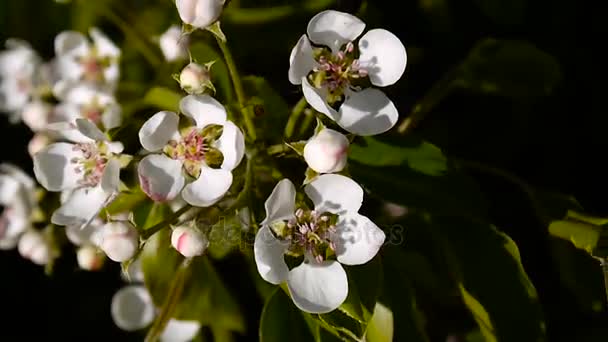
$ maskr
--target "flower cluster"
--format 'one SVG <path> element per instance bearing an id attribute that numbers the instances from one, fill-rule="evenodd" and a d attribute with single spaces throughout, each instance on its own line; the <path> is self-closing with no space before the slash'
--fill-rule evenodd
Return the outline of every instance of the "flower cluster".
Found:
<path id="1" fill-rule="evenodd" d="M 379 88 L 394 84 L 403 74 L 406 63 L 405 49 L 398 38 L 382 28 L 365 31 L 365 23 L 349 14 L 327 9 L 310 19 L 306 34 L 300 38 L 290 55 L 288 80 L 301 88 L 304 105 L 319 113 L 317 128 L 308 140 L 285 143 L 298 153 L 308 170 L 302 172 L 289 170 L 290 175 L 305 175 L 302 197 L 293 181 L 286 177 L 275 183 L 281 173 L 266 160 L 274 155 L 265 140 L 257 139 L 256 132 L 264 134 L 254 123 L 231 57 L 225 56 L 239 103 L 220 103 L 212 82 L 212 60 L 202 65 L 189 58 L 187 33 L 203 28 L 216 35 L 224 53 L 227 49 L 218 23 L 225 1 L 206 0 L 176 0 L 176 7 L 185 27 L 171 26 L 157 41 L 167 63 L 183 63 L 181 73 L 176 78 L 185 94 L 172 97 L 176 106 L 160 105 L 155 115 L 147 107 L 137 114 L 146 118 L 125 117 L 115 93 L 120 82 L 120 49 L 97 28 L 90 29 L 89 37 L 74 31 L 61 32 L 55 39 L 55 59 L 43 64 L 33 49 L 23 42 L 11 41 L 0 55 L 0 109 L 20 119 L 36 133 L 30 144 L 35 178 L 44 190 L 61 194 L 35 197 L 36 185 L 30 177 L 12 166 L 2 165 L 0 177 L 0 248 L 18 247 L 20 254 L 40 265 L 58 257 L 59 242 L 53 238 L 56 226 L 64 226 L 66 239 L 77 247 L 76 258 L 81 269 L 93 271 L 103 267 L 105 259 L 130 264 L 146 246 L 149 237 L 163 229 L 172 229 L 169 247 L 189 260 L 206 254 L 211 245 L 210 230 L 224 215 L 238 213 L 248 216 L 241 232 L 255 236 L 253 255 L 260 277 L 273 284 L 285 283 L 295 306 L 309 313 L 327 313 L 341 306 L 349 294 L 348 266 L 366 264 L 376 256 L 385 240 L 385 232 L 360 212 L 365 191 L 348 175 L 348 149 L 354 135 L 376 135 L 393 128 L 399 116 L 396 107 Z M 118 292 L 112 302 L 112 315 L 117 325 L 126 331 L 147 327 L 158 313 L 146 287 L 133 283 Z M 171 321 L 162 336 L 171 341 L 189 340 L 201 328 L 199 323 Z M 143 221 L 154 220 L 152 212 L 173 206 L 180 201 L 183 207 L 153 224 L 142 223 L 134 208 L 148 207 Z M 135 127 L 139 146 L 114 140 L 117 131 Z M 110 207 L 120 195 L 136 199 L 135 205 Z M 258 225 L 256 202 L 265 206 L 265 219 Z M 54 204 L 45 206 L 45 211 L 36 216 L 39 198 Z M 196 207 L 194 215 L 184 214 Z M 247 155 L 247 167 L 241 165 Z"/>

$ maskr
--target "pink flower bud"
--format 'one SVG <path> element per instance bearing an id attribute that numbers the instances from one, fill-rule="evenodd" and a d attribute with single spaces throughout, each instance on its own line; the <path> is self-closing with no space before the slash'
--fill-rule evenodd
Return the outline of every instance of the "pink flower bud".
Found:
<path id="1" fill-rule="evenodd" d="M 29 260 L 38 265 L 44 265 L 49 262 L 51 255 L 51 248 L 50 244 L 40 232 L 32 230 L 23 234 L 20 239 L 18 245 L 18 250 L 21 256 Z"/>
<path id="2" fill-rule="evenodd" d="M 303 151 L 304 157 L 309 167 L 313 170 L 319 173 L 332 173 L 341 171 L 345 167 L 347 160 L 347 153 L 349 145 L 349 141 L 343 134 L 331 129 L 324 129 L 306 143 Z"/>
<path id="3" fill-rule="evenodd" d="M 172 231 L 171 242 L 173 247 L 185 257 L 189 258 L 195 256 L 202 255 L 208 246 L 209 242 L 203 233 L 194 228 L 184 227 L 177 227 Z"/>
<path id="4" fill-rule="evenodd" d="M 134 256 L 138 248 L 139 243 L 138 239 L 139 235 L 136 229 L 128 223 L 124 222 L 108 222 L 102 229 L 101 242 L 100 247 L 105 254 L 112 260 L 118 262 L 123 262 L 128 260 Z"/>
<path id="5" fill-rule="evenodd" d="M 176 0 L 176 6 L 181 19 L 185 23 L 197 28 L 205 28 L 212 24 L 218 19 L 221 14 L 225 0 Z"/>
<path id="6" fill-rule="evenodd" d="M 90 245 L 86 245 L 78 249 L 77 254 L 77 259 L 79 267 L 84 270 L 90 271 L 94 271 L 98 270 L 102 267 L 104 259 L 103 254 L 99 253 L 96 247 Z"/>
<path id="7" fill-rule="evenodd" d="M 204 92 L 206 88 L 210 86 L 210 79 L 209 70 L 205 67 L 198 64 L 192 62 L 185 67 L 181 72 L 179 78 L 180 85 L 183 90 L 190 94 L 200 94 Z"/>

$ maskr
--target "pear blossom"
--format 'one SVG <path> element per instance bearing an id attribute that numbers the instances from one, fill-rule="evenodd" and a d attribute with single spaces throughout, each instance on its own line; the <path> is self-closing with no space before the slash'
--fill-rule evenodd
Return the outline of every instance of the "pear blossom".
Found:
<path id="1" fill-rule="evenodd" d="M 202 255 L 210 243 L 204 234 L 195 228 L 191 227 L 185 227 L 177 227 L 173 229 L 171 237 L 171 244 L 177 251 L 185 257 L 190 258 L 196 256 Z"/>
<path id="2" fill-rule="evenodd" d="M 141 160 L 138 166 L 138 173 L 142 190 L 154 201 L 171 201 L 180 194 L 184 201 L 194 206 L 204 207 L 212 205 L 222 198 L 232 183 L 232 170 L 239 165 L 244 153 L 244 138 L 240 129 L 232 122 L 226 119 L 226 111 L 220 103 L 208 95 L 188 95 L 180 101 L 181 112 L 194 121 L 195 125 L 178 130 L 179 115 L 166 111 L 158 112 L 145 122 L 139 132 L 139 138 L 143 147 L 152 153 Z M 186 185 L 186 178 L 194 180 Z"/>
<path id="3" fill-rule="evenodd" d="M 303 155 L 309 167 L 318 173 L 332 173 L 342 171 L 346 165 L 349 142 L 347 138 L 342 134 L 332 129 L 324 128 L 309 140 L 306 144 L 303 151 Z"/>
<path id="4" fill-rule="evenodd" d="M 400 40 L 392 33 L 383 29 L 373 29 L 362 35 L 366 24 L 351 14 L 331 10 L 327 10 L 317 14 L 309 21 L 306 34 L 301 37 L 292 51 L 290 57 L 289 80 L 294 85 L 302 85 L 303 94 L 309 104 L 316 110 L 326 115 L 347 131 L 360 135 L 373 135 L 385 132 L 394 126 L 398 118 L 398 111 L 390 99 L 379 89 L 365 86 L 369 83 L 377 87 L 389 86 L 398 81 L 404 72 L 407 59 L 406 51 Z"/>
<path id="5" fill-rule="evenodd" d="M 100 269 L 103 265 L 104 259 L 104 255 L 100 253 L 96 247 L 91 245 L 84 245 L 78 249 L 76 253 L 77 259 L 78 264 L 81 269 L 89 271 L 95 271 Z"/>
<path id="6" fill-rule="evenodd" d="M 151 324 L 156 314 L 156 310 L 151 296 L 145 287 L 140 285 L 129 285 L 119 290 L 112 299 L 111 310 L 112 319 L 117 326 L 123 330 L 128 331 L 136 331 L 144 328 Z M 200 322 L 170 319 L 160 336 L 159 340 L 162 342 L 188 342 L 193 340 L 198 333 L 201 327 Z"/>
<path id="7" fill-rule="evenodd" d="M 76 125 L 83 138 L 73 143 L 60 142 L 51 144 L 33 156 L 34 172 L 37 180 L 48 191 L 65 191 L 67 195 L 60 208 L 52 214 L 51 222 L 58 225 L 67 226 L 74 225 L 85 227 L 97 216 L 101 209 L 111 201 L 119 191 L 119 173 L 126 156 L 121 155 L 124 146 L 119 142 L 112 142 L 90 121 L 82 119 L 76 119 Z"/>
<path id="8" fill-rule="evenodd" d="M 13 119 L 17 119 L 21 108 L 27 104 L 34 95 L 36 97 L 39 83 L 39 71 L 41 67 L 41 59 L 28 43 L 15 39 L 10 39 L 6 41 L 7 50 L 0 51 L 0 111 L 10 112 L 14 114 Z"/>
<path id="9" fill-rule="evenodd" d="M 176 5 L 179 15 L 183 22 L 196 28 L 205 28 L 217 21 L 222 12 L 225 0 L 176 0 Z"/>
<path id="10" fill-rule="evenodd" d="M 312 313 L 327 313 L 339 307 L 347 297 L 348 291 L 347 275 L 342 265 L 358 265 L 367 263 L 375 256 L 385 240 L 385 234 L 368 218 L 358 213 L 363 199 L 363 190 L 357 183 L 347 177 L 335 174 L 325 174 L 319 176 L 304 188 L 305 193 L 315 206 L 312 210 L 305 205 L 296 205 L 296 191 L 292 182 L 285 178 L 278 183 L 265 203 L 266 216 L 256 236 L 254 244 L 254 255 L 258 271 L 263 279 L 273 284 L 286 282 L 292 299 L 297 307 L 304 311 Z M 304 260 L 297 266 L 290 270 L 285 260 L 285 256 Z"/>
<path id="11" fill-rule="evenodd" d="M 35 185 L 33 180 L 21 170 L 14 166 L 9 164 L 0 164 L 0 249 L 9 249 L 13 248 L 17 245 L 20 235 L 24 233 L 31 225 L 30 217 L 35 206 L 35 199 L 34 197 Z"/>
<path id="12" fill-rule="evenodd" d="M 139 246 L 139 235 L 135 227 L 133 227 L 130 223 L 118 221 L 116 222 L 108 222 L 103 226 L 101 234 L 100 245 L 101 250 L 112 260 L 118 262 L 123 262 L 132 258 L 135 254 Z"/>
<path id="13" fill-rule="evenodd" d="M 159 45 L 164 57 L 166 61 L 171 62 L 187 58 L 189 54 L 188 53 L 188 37 L 182 35 L 181 29 L 176 25 L 172 25 L 160 36 L 159 41 Z"/>
<path id="14" fill-rule="evenodd" d="M 119 64 L 121 53 L 120 49 L 106 36 L 98 28 L 91 28 L 89 34 L 92 39 L 92 43 L 81 33 L 74 31 L 64 31 L 55 37 L 56 70 L 59 79 L 58 83 L 54 86 L 54 93 L 59 95 L 68 84 L 84 81 L 113 88 L 117 84 L 120 75 Z"/>
<path id="15" fill-rule="evenodd" d="M 29 230 L 20 237 L 18 244 L 18 250 L 21 256 L 29 260 L 38 265 L 45 265 L 51 260 L 52 250 L 50 243 L 41 232 L 34 230 Z"/>

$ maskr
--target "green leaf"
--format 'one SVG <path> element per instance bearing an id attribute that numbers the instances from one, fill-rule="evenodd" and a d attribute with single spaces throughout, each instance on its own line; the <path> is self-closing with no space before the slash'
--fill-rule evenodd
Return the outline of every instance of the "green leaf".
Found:
<path id="1" fill-rule="evenodd" d="M 608 218 L 596 217 L 592 216 L 582 213 L 577 212 L 572 210 L 568 210 L 566 214 L 566 218 L 572 220 L 581 221 L 590 224 L 598 226 L 604 226 L 608 225 Z"/>
<path id="2" fill-rule="evenodd" d="M 209 242 L 209 246 L 207 250 L 211 257 L 215 259 L 222 259 L 232 251 L 238 247 L 241 241 L 241 218 L 237 215 L 232 215 L 227 218 L 223 217 L 215 224 L 212 227 L 208 235 Z"/>
<path id="3" fill-rule="evenodd" d="M 259 131 L 264 132 L 264 137 L 269 140 L 274 141 L 282 139 L 283 131 L 289 115 L 289 107 L 282 97 L 263 77 L 255 76 L 247 76 L 242 79 L 244 88 L 247 95 L 254 98 L 254 111 L 257 117 L 261 119 L 256 123 L 256 127 L 258 127 Z"/>
<path id="4" fill-rule="evenodd" d="M 124 192 L 119 193 L 112 203 L 105 208 L 105 211 L 110 215 L 116 215 L 130 212 L 137 206 L 146 199 L 146 195 L 143 192 L 140 187 L 135 187 L 132 191 Z"/>
<path id="5" fill-rule="evenodd" d="M 465 303 L 473 315 L 486 339 L 490 341 L 537 341 L 545 339 L 545 328 L 536 290 L 524 270 L 516 244 L 505 234 L 488 225 L 452 217 L 443 217 L 432 220 L 432 226 L 436 228 L 442 238 L 447 260 L 459 286 Z"/>
<path id="6" fill-rule="evenodd" d="M 560 238 L 570 241 L 578 248 L 586 251 L 591 254 L 597 246 L 600 239 L 601 228 L 597 226 L 586 223 L 573 221 L 559 220 L 557 221 L 553 221 L 549 226 L 549 233 L 554 236 Z"/>
<path id="7" fill-rule="evenodd" d="M 295 306 L 289 297 L 281 288 L 277 287 L 273 294 L 269 297 L 265 304 L 260 321 L 259 334 L 260 342 L 283 342 L 285 341 L 296 342 L 300 341 L 307 342 L 315 340 L 301 312 Z"/>
<path id="8" fill-rule="evenodd" d="M 198 257 L 193 259 L 190 268 L 191 272 L 185 281 L 185 286 L 173 316 L 175 319 L 199 321 L 202 325 L 240 332 L 244 332 L 245 324 L 238 304 L 225 287 L 213 266 L 206 257 Z M 163 302 L 178 266 L 184 258 L 170 246 L 171 229 L 163 229 L 149 238 L 141 254 L 142 266 L 146 284 L 156 305 L 160 306 Z"/>
<path id="9" fill-rule="evenodd" d="M 517 97 L 530 97 L 548 95 L 562 79 L 560 66 L 556 59 L 528 42 L 507 40 L 485 39 L 476 45 L 461 66 L 461 74 L 454 84 L 468 89 L 484 93 L 491 93 Z"/>
<path id="10" fill-rule="evenodd" d="M 349 157 L 350 159 L 363 164 L 371 166 L 393 166 L 406 165 L 411 169 L 432 176 L 440 175 L 447 171 L 447 160 L 439 148 L 434 145 L 424 141 L 408 142 L 406 146 L 397 146 L 388 144 L 371 137 L 364 137 L 361 144 L 354 144 L 350 146 Z"/>
<path id="11" fill-rule="evenodd" d="M 394 325 L 394 317 L 392 311 L 388 308 L 380 303 L 376 303 L 373 316 L 369 323 L 368 328 L 366 334 L 366 342 L 389 342 L 393 341 Z"/>
<path id="12" fill-rule="evenodd" d="M 163 110 L 171 111 L 175 112 L 179 112 L 179 103 L 182 97 L 181 94 L 175 92 L 175 91 L 162 87 L 154 87 L 144 96 L 143 103 L 157 108 Z"/>

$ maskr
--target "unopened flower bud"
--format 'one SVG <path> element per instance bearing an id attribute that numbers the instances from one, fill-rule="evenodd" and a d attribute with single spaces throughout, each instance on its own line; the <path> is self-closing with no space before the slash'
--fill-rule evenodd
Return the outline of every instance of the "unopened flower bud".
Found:
<path id="1" fill-rule="evenodd" d="M 31 139 L 28 144 L 28 152 L 32 158 L 37 152 L 38 152 L 50 144 L 52 141 L 48 135 L 41 133 L 36 133 Z"/>
<path id="2" fill-rule="evenodd" d="M 44 265 L 49 262 L 51 255 L 51 248 L 50 244 L 40 232 L 31 230 L 23 234 L 20 239 L 18 245 L 18 250 L 21 256 L 29 260 L 38 265 Z"/>
<path id="3" fill-rule="evenodd" d="M 180 85 L 183 90 L 190 94 L 199 94 L 203 93 L 206 89 L 212 87 L 210 80 L 210 76 L 208 68 L 192 62 L 185 67 L 181 72 L 179 78 Z"/>
<path id="4" fill-rule="evenodd" d="M 332 173 L 342 171 L 346 164 L 349 141 L 344 135 L 334 130 L 325 128 L 306 143 L 303 153 L 308 166 L 313 170 L 319 173 Z"/>
<path id="5" fill-rule="evenodd" d="M 103 254 L 99 253 L 96 247 L 89 245 L 85 245 L 87 246 L 80 247 L 77 252 L 77 259 L 79 267 L 84 270 L 90 271 L 94 271 L 98 270 L 102 267 L 104 259 Z"/>
<path id="6" fill-rule="evenodd" d="M 131 286 L 127 286 L 121 289 L 113 296 L 111 306 L 111 315 L 114 322 L 120 329 L 127 331 L 135 331 L 144 328 L 154 320 L 155 312 L 155 308 L 151 296 L 144 286 L 135 285 Z"/>
<path id="7" fill-rule="evenodd" d="M 186 227 L 177 227 L 172 231 L 171 241 L 172 245 L 179 253 L 188 258 L 200 255 L 205 251 L 209 244 L 208 240 L 203 233 L 194 228 Z"/>
<path id="8" fill-rule="evenodd" d="M 176 0 L 176 7 L 183 22 L 197 28 L 204 28 L 214 23 L 219 17 L 222 11 L 225 0 Z"/>
<path id="9" fill-rule="evenodd" d="M 139 242 L 138 239 L 138 233 L 136 229 L 128 223 L 124 222 L 108 222 L 102 229 L 101 242 L 100 247 L 107 256 L 112 260 L 118 262 L 123 262 L 128 260 L 134 256 L 137 250 Z"/>
<path id="10" fill-rule="evenodd" d="M 52 106 L 44 102 L 40 101 L 32 101 L 24 106 L 21 114 L 22 116 L 22 121 L 33 131 L 38 131 L 42 130 L 46 128 L 49 116 L 52 110 Z"/>
<path id="11" fill-rule="evenodd" d="M 159 45 L 164 56 L 166 60 L 170 62 L 186 58 L 188 55 L 188 39 L 186 36 L 182 36 L 182 33 L 180 29 L 177 25 L 173 25 L 166 31 L 161 35 L 159 41 Z"/>

